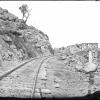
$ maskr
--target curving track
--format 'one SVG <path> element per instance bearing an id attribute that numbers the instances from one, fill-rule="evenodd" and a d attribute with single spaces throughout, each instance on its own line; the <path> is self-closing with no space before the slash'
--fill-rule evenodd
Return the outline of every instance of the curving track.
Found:
<path id="1" fill-rule="evenodd" d="M 13 76 L 17 75 L 13 73 L 18 73 L 23 70 L 26 69 L 32 68 L 30 69 L 34 71 L 34 75 L 32 77 L 31 75 L 31 79 L 32 81 L 30 83 L 33 81 L 32 85 L 33 85 L 31 89 L 32 91 L 32 92 L 31 96 L 34 97 L 35 97 L 36 83 L 37 85 L 38 75 L 39 73 L 42 65 L 45 61 L 51 57 L 54 57 L 52 55 L 50 56 L 46 56 L 39 58 L 41 57 L 34 58 L 28 61 L 23 63 L 15 68 L 10 70 L 2 75 L 1 77 L 0 75 L 0 81 L 1 83 L 4 79 L 5 82 L 5 79 L 9 78 L 9 76 Z M 33 67 L 32 64 L 31 65 L 30 67 L 27 67 L 27 63 L 28 64 L 31 63 L 33 63 Z M 21 74 L 20 77 L 21 78 L 22 78 Z M 10 78 L 9 81 L 11 81 Z M 6 81 L 7 83 L 7 80 Z"/>
<path id="2" fill-rule="evenodd" d="M 32 92 L 34 98 L 35 96 L 35 92 L 37 81 L 40 70 L 40 69 L 42 65 L 46 60 L 50 58 L 51 57 L 48 57 L 44 59 L 43 58 L 42 62 L 41 62 L 36 74 L 36 77 L 34 83 L 33 94 Z"/>
<path id="3" fill-rule="evenodd" d="M 12 69 L 6 72 L 2 75 L 0 76 L 0 80 L 1 80 L 5 77 L 9 76 L 8 75 L 22 67 L 24 67 L 24 65 L 34 60 L 41 59 L 40 57 L 37 57 L 33 58 L 23 63 Z M 52 56 L 43 56 L 45 57 L 49 57 L 48 58 Z M 42 58 L 43 58 L 43 57 L 42 57 Z"/>

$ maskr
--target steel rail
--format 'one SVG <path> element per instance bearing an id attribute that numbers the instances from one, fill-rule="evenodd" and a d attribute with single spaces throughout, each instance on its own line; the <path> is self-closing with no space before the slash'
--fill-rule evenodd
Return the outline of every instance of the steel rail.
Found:
<path id="1" fill-rule="evenodd" d="M 28 61 L 25 62 L 20 65 L 17 66 L 17 67 L 10 70 L 6 72 L 2 75 L 0 76 L 0 80 L 1 80 L 5 77 L 6 77 L 13 72 L 22 67 L 26 64 L 34 60 L 39 59 L 45 57 L 50 57 L 48 56 L 43 56 L 41 57 L 37 57 L 33 58 Z"/>
<path id="2" fill-rule="evenodd" d="M 44 59 L 42 61 L 39 66 L 35 79 L 34 84 L 34 88 L 31 90 L 33 90 L 32 93 L 32 98 L 36 97 L 35 96 L 36 85 L 37 83 L 39 73 L 43 63 L 45 63 L 43 62 L 51 57 L 53 56 L 49 56 Z"/>

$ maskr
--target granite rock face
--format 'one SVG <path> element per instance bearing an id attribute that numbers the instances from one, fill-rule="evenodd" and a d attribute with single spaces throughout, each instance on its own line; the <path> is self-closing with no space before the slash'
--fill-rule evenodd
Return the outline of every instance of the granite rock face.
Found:
<path id="1" fill-rule="evenodd" d="M 1 51 L 0 56 L 0 58 L 3 60 L 9 60 L 14 59 L 14 58 L 18 60 L 22 60 L 35 57 L 40 56 L 47 55 L 51 55 L 53 50 L 51 44 L 50 44 L 48 36 L 41 31 L 32 26 L 28 26 L 27 23 L 26 25 L 22 19 L 17 19 L 19 18 L 9 12 L 7 12 L 9 11 L 1 8 L 0 9 L 0 50 L 1 48 L 0 53 Z"/>

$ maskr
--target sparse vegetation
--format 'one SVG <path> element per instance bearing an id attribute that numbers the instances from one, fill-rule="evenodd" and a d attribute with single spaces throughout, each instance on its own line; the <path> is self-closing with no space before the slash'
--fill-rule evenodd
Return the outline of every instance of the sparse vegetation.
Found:
<path id="1" fill-rule="evenodd" d="M 24 21 L 26 23 L 30 15 L 31 10 L 29 9 L 27 4 L 23 4 L 23 5 L 19 7 L 19 9 L 21 12 L 23 16 L 22 18 Z"/>

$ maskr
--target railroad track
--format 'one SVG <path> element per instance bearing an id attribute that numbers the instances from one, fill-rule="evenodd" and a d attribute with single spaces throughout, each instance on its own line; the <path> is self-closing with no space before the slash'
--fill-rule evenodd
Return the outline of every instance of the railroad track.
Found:
<path id="1" fill-rule="evenodd" d="M 24 66 L 26 64 L 34 60 L 39 59 L 41 59 L 39 58 L 41 57 L 37 57 L 30 59 L 30 60 L 23 63 L 12 69 L 6 72 L 2 75 L 0 76 L 0 80 L 1 80 L 5 77 L 6 77 L 13 72 Z M 40 58 L 46 57 L 52 57 L 50 56 L 44 56 L 42 57 Z"/>
<path id="2" fill-rule="evenodd" d="M 35 96 L 36 84 L 37 84 L 38 76 L 43 63 L 48 59 L 53 56 L 48 56 L 50 57 L 46 57 L 45 60 L 44 58 L 40 64 L 38 69 L 36 75 L 34 82 L 34 86 L 32 87 L 35 87 L 31 90 L 33 90 L 32 93 L 32 97 L 36 97 Z"/>
<path id="3" fill-rule="evenodd" d="M 35 71 L 36 69 L 35 74 L 34 78 L 35 78 L 33 81 L 32 91 L 32 95 L 31 95 L 33 99 L 35 97 L 36 83 L 37 85 L 38 77 L 39 73 L 43 63 L 48 59 L 54 56 L 55 55 L 50 55 L 50 56 L 36 57 L 32 59 L 30 59 L 30 60 L 25 62 L 21 64 L 15 68 L 12 69 L 8 71 L 2 75 L 0 77 L 0 81 L 1 81 L 5 78 L 9 76 L 11 74 L 19 69 L 25 67 L 23 66 L 35 60 L 41 59 L 39 60 L 41 61 L 37 62 L 37 64 L 40 63 L 38 66 L 36 65 L 34 65 L 38 67 L 36 67 Z"/>

